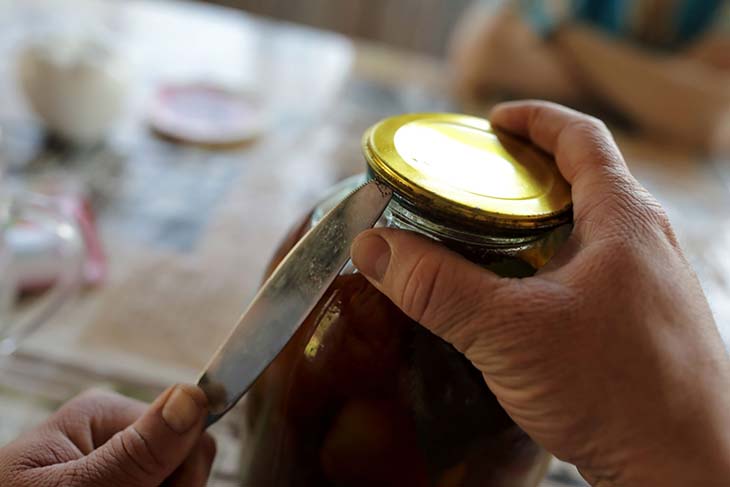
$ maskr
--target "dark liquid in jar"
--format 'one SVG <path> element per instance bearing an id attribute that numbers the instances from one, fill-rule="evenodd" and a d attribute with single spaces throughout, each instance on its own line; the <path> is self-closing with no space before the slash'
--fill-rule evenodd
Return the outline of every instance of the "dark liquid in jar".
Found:
<path id="1" fill-rule="evenodd" d="M 339 276 L 284 350 L 250 389 L 247 406 L 247 422 L 252 439 L 248 446 L 250 456 L 242 484 L 248 487 L 372 487 L 376 486 L 423 487 L 534 487 L 546 461 L 545 453 L 507 416 L 485 383 L 480 372 L 454 348 L 410 319 L 357 273 L 346 272 Z M 272 263 L 272 268 L 305 232 L 306 225 L 289 236 Z"/>

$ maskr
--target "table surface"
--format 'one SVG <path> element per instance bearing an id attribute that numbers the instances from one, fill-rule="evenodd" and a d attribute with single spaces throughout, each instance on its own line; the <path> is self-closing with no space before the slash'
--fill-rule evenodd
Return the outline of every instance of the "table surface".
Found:
<path id="1" fill-rule="evenodd" d="M 89 385 L 104 385 L 148 399 L 172 381 L 192 381 L 253 295 L 267 259 L 283 234 L 332 183 L 364 169 L 359 143 L 364 128 L 387 115 L 411 111 L 460 110 L 448 96 L 444 65 L 440 61 L 289 24 L 266 21 L 227 9 L 190 3 L 161 1 L 95 2 L 79 0 L 0 0 L 0 107 L 0 124 L 6 135 L 4 154 L 14 177 L 31 182 L 49 174 L 82 182 L 92 198 L 111 272 L 103 286 L 85 291 L 26 342 L 3 374 L 0 411 L 6 411 L 0 443 L 46 415 L 56 404 Z M 134 80 L 126 113 L 104 147 L 72 152 L 48 149 L 16 85 L 13 61 L 24 41 L 43 32 L 39 25 L 58 23 L 57 12 L 82 5 L 83 16 L 103 22 L 115 35 L 131 63 Z M 725 340 L 730 337 L 730 212 L 730 160 L 697 156 L 687 150 L 619 134 L 618 140 L 634 173 L 665 205 L 709 298 Z M 150 134 L 146 118 L 150 97 L 161 84 L 202 80 L 246 90 L 263 100 L 270 121 L 260 139 L 244 148 L 219 152 L 168 143 Z M 217 434 L 224 445 L 217 469 L 220 482 L 233 478 L 237 456 L 235 423 L 223 424 Z"/>

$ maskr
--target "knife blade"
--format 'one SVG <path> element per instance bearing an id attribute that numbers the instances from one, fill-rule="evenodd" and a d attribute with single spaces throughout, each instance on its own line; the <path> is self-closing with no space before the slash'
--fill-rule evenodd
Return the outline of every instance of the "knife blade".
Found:
<path id="1" fill-rule="evenodd" d="M 198 380 L 198 385 L 206 394 L 209 404 L 208 427 L 216 422 L 237 403 L 247 390 L 284 347 L 327 290 L 349 259 L 351 245 L 357 235 L 375 224 L 392 198 L 392 191 L 381 183 L 373 180 L 358 188 L 328 213 L 303 237 L 282 261 L 263 285 L 230 334 L 211 359 Z"/>

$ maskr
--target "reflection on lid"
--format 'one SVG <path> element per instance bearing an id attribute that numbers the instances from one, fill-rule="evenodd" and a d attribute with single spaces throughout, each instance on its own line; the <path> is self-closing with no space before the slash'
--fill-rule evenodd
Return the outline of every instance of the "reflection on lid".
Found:
<path id="1" fill-rule="evenodd" d="M 405 125 L 396 132 L 394 141 L 396 150 L 400 156 L 422 174 L 426 180 L 433 180 L 450 185 L 453 189 L 469 192 L 475 195 L 501 199 L 511 199 L 518 200 L 534 198 L 547 192 L 552 185 L 552 178 L 540 167 L 527 168 L 508 153 L 501 144 L 495 134 L 468 127 L 429 121 L 416 121 Z M 539 172 L 541 177 L 531 175 L 530 168 L 533 172 Z"/>

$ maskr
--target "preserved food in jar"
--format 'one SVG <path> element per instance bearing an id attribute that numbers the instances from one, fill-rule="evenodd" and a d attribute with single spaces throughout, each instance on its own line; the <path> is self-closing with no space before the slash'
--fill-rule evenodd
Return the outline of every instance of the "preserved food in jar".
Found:
<path id="1" fill-rule="evenodd" d="M 544 472 L 549 457 L 506 414 L 476 368 L 453 347 L 410 319 L 348 264 L 288 344 L 252 387 L 247 397 L 246 422 L 249 437 L 244 464 L 243 485 L 253 487 L 403 486 L 426 487 L 536 487 Z M 484 121 L 462 115 L 407 115 L 383 121 L 366 134 L 365 145 L 369 174 L 391 184 L 399 197 L 392 202 L 379 224 L 417 231 L 438 240 L 468 258 L 500 274 L 515 277 L 530 275 L 548 260 L 569 229 L 570 210 L 569 189 L 547 157 L 525 143 L 502 134 L 498 139 Z M 518 205 L 508 203 L 510 214 L 491 212 L 495 206 L 459 208 L 453 193 L 447 195 L 413 185 L 414 175 L 383 174 L 379 163 L 399 167 L 391 161 L 378 161 L 376 152 L 384 145 L 377 131 L 386 125 L 385 145 L 397 139 L 399 130 L 423 119 L 443 124 L 441 136 L 455 137 L 462 147 L 443 139 L 439 144 L 463 158 L 480 156 L 464 152 L 464 146 L 480 152 L 485 164 L 509 163 L 516 167 L 515 175 L 501 167 L 502 178 L 517 177 L 527 181 L 521 191 L 545 196 L 547 211 L 536 212 L 534 201 L 527 216 L 520 214 Z M 290 234 L 274 257 L 272 270 L 315 221 L 367 177 L 361 176 L 346 181 Z M 401 141 L 400 153 L 429 171 L 430 162 Z M 488 194 L 508 198 L 514 188 L 491 186 Z M 439 148 L 429 141 L 426 156 L 438 159 Z M 430 175 L 432 179 L 457 181 L 458 175 Z M 491 136 L 485 141 L 480 133 L 475 136 L 469 130 L 481 130 Z M 454 121 L 468 125 L 454 128 Z M 418 199 L 425 194 L 429 205 Z M 441 200 L 433 203 L 434 192 Z M 513 157 L 518 148 L 520 161 Z"/>

